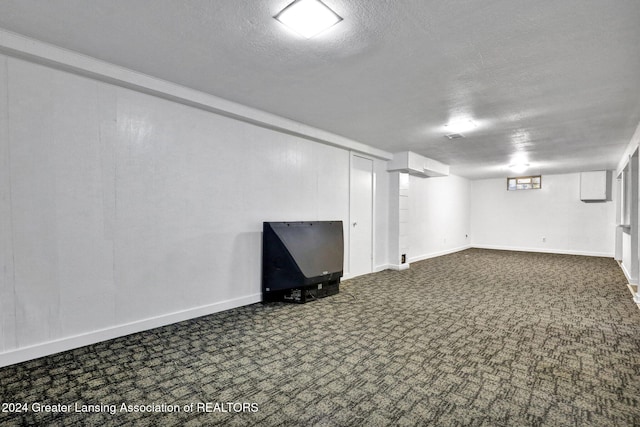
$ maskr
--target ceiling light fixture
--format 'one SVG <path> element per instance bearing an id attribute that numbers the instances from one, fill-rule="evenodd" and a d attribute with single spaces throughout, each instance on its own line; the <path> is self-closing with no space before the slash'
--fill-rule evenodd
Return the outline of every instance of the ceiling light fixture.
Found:
<path id="1" fill-rule="evenodd" d="M 521 163 L 517 164 L 513 164 L 509 165 L 509 169 L 510 168 L 512 172 L 517 173 L 521 173 L 525 172 L 528 168 L 529 167 L 529 163 Z"/>
<path id="2" fill-rule="evenodd" d="M 319 0 L 296 0 L 290 4 L 277 14 L 274 18 L 289 28 L 306 38 L 309 39 L 331 27 L 342 20 L 335 12 Z"/>
<path id="3" fill-rule="evenodd" d="M 474 130 L 478 127 L 476 123 L 469 119 L 460 119 L 451 121 L 444 126 L 447 132 L 454 134 L 463 134 Z"/>

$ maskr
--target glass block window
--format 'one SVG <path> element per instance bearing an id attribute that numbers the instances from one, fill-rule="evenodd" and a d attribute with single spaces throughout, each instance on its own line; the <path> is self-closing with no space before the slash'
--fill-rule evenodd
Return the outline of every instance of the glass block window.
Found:
<path id="1" fill-rule="evenodd" d="M 541 189 L 541 176 L 539 175 L 536 176 L 511 177 L 507 178 L 507 190 L 509 191 L 522 190 Z"/>

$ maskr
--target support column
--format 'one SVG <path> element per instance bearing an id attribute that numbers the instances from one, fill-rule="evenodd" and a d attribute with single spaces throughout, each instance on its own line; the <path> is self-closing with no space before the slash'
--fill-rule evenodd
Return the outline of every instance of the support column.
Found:
<path id="1" fill-rule="evenodd" d="M 409 224 L 409 174 L 400 172 L 388 172 L 391 174 L 390 185 L 390 195 L 389 204 L 390 208 L 389 217 L 389 234 L 390 250 L 389 255 L 391 264 L 390 268 L 397 270 L 404 270 L 409 268 L 409 244 L 408 240 Z"/>
<path id="2" fill-rule="evenodd" d="M 622 210 L 622 184 L 621 173 L 620 177 L 619 175 L 614 182 L 614 201 L 616 208 L 616 218 L 615 241 L 615 246 L 614 259 L 619 262 L 623 261 L 622 260 L 623 255 L 622 238 L 623 230 L 622 223 L 623 225 Z"/>

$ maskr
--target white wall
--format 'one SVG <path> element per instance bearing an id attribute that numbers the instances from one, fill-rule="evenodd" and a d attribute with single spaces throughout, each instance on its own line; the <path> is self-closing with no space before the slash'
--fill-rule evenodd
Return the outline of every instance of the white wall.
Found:
<path id="1" fill-rule="evenodd" d="M 470 180 L 451 175 L 447 177 L 427 178 L 418 178 L 410 175 L 409 194 L 409 261 L 412 262 L 456 251 L 469 247 L 470 241 L 469 235 L 470 225 Z"/>
<path id="2" fill-rule="evenodd" d="M 0 353 L 6 349 L 15 347 L 15 335 L 14 331 L 15 325 L 15 304 L 13 296 L 13 248 L 11 222 L 9 154 L 7 102 L 7 87 L 6 83 L 7 58 L 0 54 Z"/>
<path id="3" fill-rule="evenodd" d="M 502 249 L 523 250 L 591 255 L 613 257 L 615 234 L 615 202 L 587 203 L 580 201 L 580 176 L 577 172 L 572 174 L 546 175 L 542 176 L 542 189 L 536 190 L 506 191 L 506 179 L 493 179 L 473 181 L 471 185 L 471 238 L 473 246 Z M 546 237 L 546 243 L 541 240 Z"/>
<path id="4" fill-rule="evenodd" d="M 0 366 L 260 300 L 261 225 L 263 221 L 340 219 L 349 224 L 349 151 L 222 116 L 193 107 L 25 61 L 0 55 Z M 477 246 L 613 255 L 614 203 L 586 204 L 579 201 L 579 174 L 543 176 L 543 191 L 506 192 L 504 179 L 471 182 L 456 176 L 423 179 L 411 177 L 409 204 L 409 262 Z M 389 204 L 390 180 L 384 161 L 374 160 L 376 180 L 374 265 L 377 270 L 389 266 Z"/>
<path id="5" fill-rule="evenodd" d="M 260 300 L 262 221 L 340 219 L 348 224 L 349 190 L 349 151 L 274 131 L 145 94 L 21 60 L 0 56 L 0 155 L 0 233 L 2 324 L 0 331 L 0 366 L 10 363 Z M 386 193 L 377 197 L 377 221 L 387 221 L 379 206 L 386 205 Z M 376 262 L 385 264 L 385 249 L 375 249 Z M 386 232 L 376 237 L 379 246 L 386 247 Z M 384 171 L 384 162 L 376 160 L 376 173 Z M 383 192 L 388 188 L 383 178 L 378 188 Z M 386 230 L 386 223 L 376 226 L 376 230 Z"/>

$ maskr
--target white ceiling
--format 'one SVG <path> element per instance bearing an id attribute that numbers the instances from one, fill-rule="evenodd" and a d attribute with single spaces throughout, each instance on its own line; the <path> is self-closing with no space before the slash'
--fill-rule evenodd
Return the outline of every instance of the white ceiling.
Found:
<path id="1" fill-rule="evenodd" d="M 292 34 L 272 17 L 291 0 L 0 0 L 0 27 L 116 64 L 311 125 L 392 152 L 411 150 L 451 165 L 452 173 L 471 178 L 505 177 L 514 154 L 524 153 L 533 173 L 557 173 L 615 167 L 640 120 L 640 0 L 323 0 L 345 20 L 310 41 Z M 447 140 L 444 124 L 457 117 L 472 117 L 478 127 L 463 139 Z"/>

